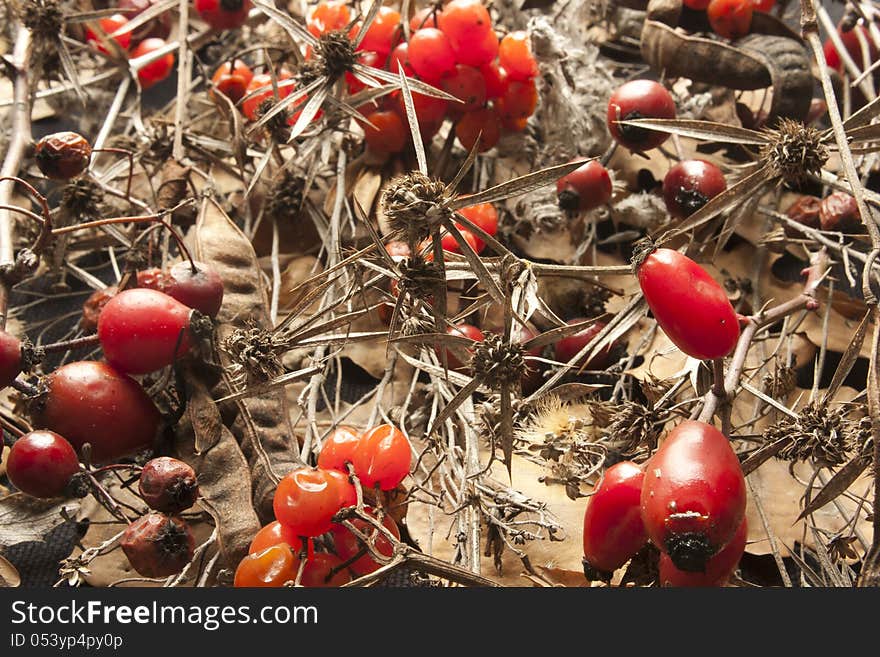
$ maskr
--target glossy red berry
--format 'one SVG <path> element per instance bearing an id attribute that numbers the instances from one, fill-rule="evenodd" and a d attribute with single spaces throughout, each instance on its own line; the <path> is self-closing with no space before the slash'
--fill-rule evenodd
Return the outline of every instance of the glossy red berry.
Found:
<path id="1" fill-rule="evenodd" d="M 486 152 L 495 146 L 500 138 L 500 118 L 493 107 L 483 107 L 465 113 L 457 122 L 455 128 L 456 137 L 463 148 L 469 152 L 477 145 L 478 152 Z"/>
<path id="2" fill-rule="evenodd" d="M 127 24 L 130 20 L 122 14 L 113 14 L 113 15 L 102 18 L 97 21 L 107 37 Z M 87 28 L 85 37 L 87 42 L 100 51 L 106 54 L 110 54 L 109 50 L 102 45 L 96 33 Z M 124 51 L 128 49 L 132 40 L 132 32 L 123 32 L 112 38 L 119 46 Z"/>
<path id="3" fill-rule="evenodd" d="M 217 68 L 212 78 L 215 90 L 227 96 L 233 103 L 237 103 L 245 94 L 250 83 L 253 78 L 253 73 L 248 65 L 240 60 L 235 60 L 233 63 L 225 62 Z"/>
<path id="4" fill-rule="evenodd" d="M 331 529 L 336 553 L 344 563 L 353 558 L 362 550 L 366 550 L 365 554 L 350 564 L 349 568 L 357 575 L 362 576 L 379 569 L 383 565 L 371 557 L 364 543 L 344 525 L 334 524 Z M 374 536 L 373 548 L 380 554 L 386 557 L 393 557 L 393 544 L 386 536 L 366 521 L 355 517 L 351 522 L 358 530 L 368 536 L 372 541 Z M 386 515 L 382 520 L 382 524 L 399 540 L 400 536 L 399 530 L 395 522 L 390 516 Z M 368 508 L 367 512 L 372 516 L 376 517 L 374 512 Z"/>
<path id="5" fill-rule="evenodd" d="M 381 69 L 384 58 L 377 53 L 370 51 L 358 51 L 357 56 L 358 62 L 363 65 Z M 344 75 L 346 85 L 349 95 L 354 95 L 366 89 L 367 85 L 362 82 L 350 72 L 346 71 Z M 393 71 L 397 72 L 396 65 Z"/>
<path id="6" fill-rule="evenodd" d="M 35 162 L 42 173 L 48 178 L 55 180 L 69 180 L 79 175 L 88 168 L 92 151 L 90 143 L 81 135 L 75 132 L 65 131 L 44 136 L 36 142 L 34 154 Z"/>
<path id="7" fill-rule="evenodd" d="M 493 30 L 490 30 L 483 35 L 477 38 L 471 43 L 450 40 L 457 62 L 461 64 L 478 68 L 489 65 L 495 60 L 499 52 L 500 45 L 499 38 Z"/>
<path id="8" fill-rule="evenodd" d="M 143 577 L 155 578 L 166 577 L 179 573 L 193 558 L 195 545 L 194 537 L 188 525 L 181 519 L 156 512 L 151 512 L 130 524 L 119 541 L 122 549 L 135 571 Z"/>
<path id="9" fill-rule="evenodd" d="M 687 355 L 697 359 L 710 360 L 724 357 L 733 350 L 739 337 L 739 324 L 737 316 L 723 288 L 698 264 L 686 256 L 672 249 L 662 248 L 654 251 L 639 265 L 637 273 L 642 292 L 657 322 L 672 342 Z"/>
<path id="10" fill-rule="evenodd" d="M 683 160 L 670 168 L 663 180 L 662 190 L 666 208 L 670 215 L 680 219 L 690 216 L 703 207 L 710 200 L 726 189 L 726 181 L 720 169 L 714 164 L 701 160 Z"/>
<path id="11" fill-rule="evenodd" d="M 415 77 L 415 72 L 409 63 L 408 56 L 408 52 L 409 44 L 404 41 L 397 45 L 392 51 L 389 57 L 388 70 L 393 73 L 399 74 L 399 65 L 403 65 L 404 74 L 409 77 Z"/>
<path id="12" fill-rule="evenodd" d="M 554 346 L 554 356 L 557 361 L 564 363 L 568 363 L 602 331 L 606 326 L 605 322 L 597 321 L 576 333 L 558 340 Z M 574 368 L 590 370 L 598 370 L 606 368 L 614 345 L 608 345 L 591 357 L 587 354 L 574 363 Z M 586 318 L 577 318 L 567 321 L 570 325 L 586 321 Z"/>
<path id="13" fill-rule="evenodd" d="M 621 85 L 610 97 L 607 113 L 607 124 L 612 137 L 621 145 L 631 150 L 640 152 L 655 148 L 668 139 L 668 134 L 639 127 L 622 125 L 617 122 L 645 118 L 671 119 L 676 117 L 675 103 L 668 91 L 659 83 L 649 80 L 634 80 Z"/>
<path id="14" fill-rule="evenodd" d="M 235 588 L 276 588 L 284 586 L 288 582 L 295 582 L 299 567 L 299 561 L 293 553 L 289 545 L 282 543 L 267 547 L 260 551 L 250 553 L 242 559 L 236 570 L 233 584 Z"/>
<path id="15" fill-rule="evenodd" d="M 506 92 L 509 86 L 509 80 L 506 71 L 498 65 L 497 61 L 480 67 L 480 71 L 484 78 L 486 90 L 487 99 L 491 100 L 502 97 Z"/>
<path id="16" fill-rule="evenodd" d="M 483 107 L 486 102 L 486 90 L 485 79 L 479 70 L 473 67 L 457 64 L 452 72 L 444 76 L 440 82 L 440 89 L 463 102 L 451 104 L 450 108 L 458 112 L 465 113 L 477 110 Z"/>
<path id="17" fill-rule="evenodd" d="M 300 536 L 291 528 L 282 524 L 276 520 L 261 528 L 253 538 L 249 547 L 249 554 L 254 554 L 262 551 L 269 547 L 283 543 L 291 547 L 291 549 L 297 550 L 302 543 Z"/>
<path id="18" fill-rule="evenodd" d="M 347 464 L 352 462 L 355 449 L 360 439 L 360 434 L 354 429 L 347 426 L 339 426 L 325 439 L 317 460 L 318 467 L 328 470 L 336 470 L 348 474 Z"/>
<path id="19" fill-rule="evenodd" d="M 450 335 L 468 339 L 475 342 L 482 341 L 485 339 L 483 332 L 478 328 L 472 325 L 464 323 L 460 323 L 455 326 L 447 328 L 446 333 Z M 463 363 L 455 353 L 467 354 L 468 358 L 474 353 L 472 347 L 467 348 L 458 348 L 454 349 L 450 348 L 445 349 L 448 367 L 453 370 L 463 371 L 466 367 L 468 363 Z M 441 352 L 439 348 L 435 349 L 442 365 Z"/>
<path id="20" fill-rule="evenodd" d="M 739 528 L 733 538 L 717 553 L 707 560 L 704 572 L 688 572 L 680 570 L 675 566 L 668 554 L 661 552 L 659 560 L 659 582 L 662 587 L 723 587 L 727 582 L 736 569 L 745 549 L 748 533 L 747 519 L 743 518 Z"/>
<path id="21" fill-rule="evenodd" d="M 64 495 L 71 478 L 79 471 L 79 464 L 76 452 L 68 441 L 56 433 L 46 430 L 38 430 L 23 435 L 13 444 L 6 461 L 6 472 L 12 485 L 27 495 L 38 498 L 50 498 Z"/>
<path id="22" fill-rule="evenodd" d="M 223 282 L 216 270 L 208 265 L 200 262 L 192 263 L 186 260 L 177 263 L 171 267 L 164 293 L 190 308 L 197 310 L 201 313 L 210 317 L 216 317 L 221 308 L 224 294 Z M 194 263 L 197 271 L 192 271 Z"/>
<path id="23" fill-rule="evenodd" d="M 625 564 L 647 543 L 647 537 L 642 520 L 640 503 L 644 472 L 641 467 L 629 460 L 615 464 L 607 469 L 601 481 L 590 498 L 585 511 L 582 536 L 583 534 L 584 565 L 600 573 L 611 573 Z"/>
<path id="24" fill-rule="evenodd" d="M 138 69 L 138 78 L 142 89 L 146 90 L 169 77 L 174 67 L 175 61 L 175 55 L 170 52 Z M 148 38 L 138 44 L 128 58 L 133 59 L 148 55 L 167 46 L 166 42 L 162 39 L 156 38 Z"/>
<path id="25" fill-rule="evenodd" d="M 515 80 L 511 79 L 503 96 L 497 99 L 495 106 L 505 129 L 512 131 L 521 131 L 525 128 L 527 120 L 536 110 L 538 99 L 538 95 L 534 80 Z"/>
<path id="26" fill-rule="evenodd" d="M 417 11 L 410 20 L 410 29 L 412 33 L 420 29 L 429 27 L 436 28 L 438 27 L 437 20 L 439 10 L 434 6 L 429 5 Z"/>
<path id="27" fill-rule="evenodd" d="M 410 443 L 404 434 L 394 426 L 385 424 L 375 427 L 364 434 L 354 450 L 353 459 L 354 470 L 364 488 L 378 487 L 385 491 L 392 490 L 403 481 L 410 469 L 411 451 Z"/>
<path id="28" fill-rule="evenodd" d="M 752 6 L 754 11 L 765 13 L 769 13 L 774 7 L 776 3 L 776 0 L 752 0 Z"/>
<path id="29" fill-rule="evenodd" d="M 191 309 L 167 294 L 146 288 L 133 288 L 119 293 L 106 304 L 100 314 L 98 324 L 98 336 L 107 361 L 122 372 L 133 374 L 147 373 L 169 365 L 186 353 L 192 344 L 189 326 Z"/>
<path id="30" fill-rule="evenodd" d="M 339 509 L 357 505 L 357 491 L 353 484 L 349 475 L 338 470 L 326 470 L 326 474 L 336 488 L 339 500 Z"/>
<path id="31" fill-rule="evenodd" d="M 642 519 L 649 537 L 656 547 L 669 555 L 676 567 L 687 572 L 703 572 L 710 557 L 720 551 L 734 536 L 744 517 L 746 502 L 746 487 L 739 461 L 727 438 L 713 426 L 700 422 L 687 420 L 672 429 L 645 467 L 645 478 L 641 496 Z"/>
<path id="32" fill-rule="evenodd" d="M 384 59 L 392 50 L 398 37 L 401 18 L 399 12 L 387 6 L 383 6 L 379 10 L 360 44 L 358 50 L 372 51 L 377 53 Z M 351 30 L 350 37 L 354 38 L 360 30 L 360 24 Z"/>
<path id="33" fill-rule="evenodd" d="M 859 69 L 863 70 L 877 59 L 878 51 L 866 27 L 858 25 L 851 30 L 844 32 L 839 26 L 837 32 L 844 46 L 850 57 Z M 845 69 L 844 62 L 830 38 L 824 42 L 823 50 L 828 67 L 841 72 Z M 867 46 L 869 61 L 866 62 L 862 47 L 862 40 Z"/>
<path id="34" fill-rule="evenodd" d="M 409 44 L 408 54 L 410 64 L 418 75 L 426 81 L 432 84 L 439 82 L 444 76 L 453 72 L 456 65 L 456 59 L 448 38 L 439 30 L 435 28 L 424 28 L 412 34 Z"/>
<path id="35" fill-rule="evenodd" d="M 305 587 L 340 587 L 352 581 L 347 569 L 341 567 L 344 561 L 335 555 L 324 553 L 314 553 L 308 560 L 304 568 L 300 584 Z"/>
<path id="36" fill-rule="evenodd" d="M 437 19 L 438 26 L 449 38 L 463 43 L 474 40 L 492 29 L 491 18 L 488 11 L 480 0 L 452 0 L 444 6 Z"/>
<path id="37" fill-rule="evenodd" d="M 21 358 L 21 343 L 19 339 L 4 330 L 0 330 L 0 389 L 4 388 L 11 385 L 21 371 L 22 367 Z"/>
<path id="38" fill-rule="evenodd" d="M 139 383 L 105 363 L 90 361 L 80 361 L 61 366 L 46 378 L 46 394 L 36 402 L 33 408 L 34 423 L 63 435 L 78 452 L 85 443 L 90 443 L 92 460 L 97 463 L 106 463 L 151 446 L 156 438 L 161 415 Z"/>
<path id="39" fill-rule="evenodd" d="M 177 514 L 191 507 L 197 501 L 199 494 L 198 482 L 195 472 L 191 466 L 177 459 L 165 456 L 152 459 L 145 464 L 141 472 L 138 483 L 138 489 L 141 496 L 151 509 L 171 514 Z"/>
<path id="40" fill-rule="evenodd" d="M 389 110 L 378 110 L 364 116 L 371 122 L 362 124 L 366 143 L 369 149 L 376 153 L 392 154 L 402 152 L 407 145 L 410 132 L 397 112 Z"/>
<path id="41" fill-rule="evenodd" d="M 246 21 L 252 6 L 250 0 L 195 0 L 195 8 L 201 18 L 213 29 L 217 31 L 235 29 L 241 27 Z"/>
<path id="42" fill-rule="evenodd" d="M 500 66 L 504 68 L 511 80 L 527 80 L 536 76 L 539 72 L 538 65 L 532 52 L 530 35 L 524 31 L 515 31 L 506 35 L 500 42 L 498 56 Z"/>
<path id="43" fill-rule="evenodd" d="M 441 232 L 441 244 L 442 248 L 445 252 L 461 254 L 462 249 L 458 242 L 452 234 L 444 229 Z M 479 253 L 481 249 L 481 245 L 471 231 L 458 225 L 458 231 L 464 240 L 474 251 Z M 426 259 L 429 261 L 433 261 L 433 250 Z"/>
<path id="44" fill-rule="evenodd" d="M 132 36 L 133 44 L 148 38 L 155 38 L 166 39 L 170 36 L 172 19 L 171 11 L 167 10 L 134 29 Z M 158 4 L 162 0 L 119 0 L 117 6 L 124 15 L 130 21 L 154 5 Z"/>
<path id="45" fill-rule="evenodd" d="M 468 206 L 457 211 L 492 237 L 497 236 L 498 220 L 498 214 L 495 206 L 491 203 L 483 203 L 472 206 Z"/>
<path id="46" fill-rule="evenodd" d="M 752 0 L 711 0 L 706 10 L 710 26 L 716 34 L 728 39 L 738 39 L 749 33 L 753 10 Z"/>
<path id="47" fill-rule="evenodd" d="M 610 176 L 606 168 L 597 160 L 592 160 L 557 181 L 557 196 L 560 208 L 570 212 L 579 211 L 583 212 L 594 209 L 608 203 L 612 195 L 612 184 Z"/>
<path id="48" fill-rule="evenodd" d="M 292 471 L 281 480 L 276 490 L 273 503 L 274 513 L 279 522 L 288 527 L 298 535 L 309 537 L 318 536 L 330 530 L 332 517 L 342 508 L 341 496 L 337 480 L 324 469 L 303 467 Z"/>
<path id="49" fill-rule="evenodd" d="M 308 13 L 307 22 L 307 28 L 314 36 L 319 37 L 332 31 L 345 29 L 351 20 L 350 10 L 345 0 L 331 0 L 321 2 Z"/>
<path id="50" fill-rule="evenodd" d="M 414 110 L 419 124 L 422 137 L 427 138 L 436 133 L 445 118 L 449 104 L 446 100 L 422 94 L 414 93 L 412 97 Z M 402 119 L 406 116 L 403 98 L 398 94 L 395 99 L 395 108 Z"/>

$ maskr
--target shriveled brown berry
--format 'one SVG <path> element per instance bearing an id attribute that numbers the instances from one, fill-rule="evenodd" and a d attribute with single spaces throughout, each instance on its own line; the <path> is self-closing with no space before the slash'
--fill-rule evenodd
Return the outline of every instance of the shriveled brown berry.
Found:
<path id="1" fill-rule="evenodd" d="M 850 195 L 844 192 L 837 191 L 822 199 L 819 210 L 819 219 L 822 230 L 833 231 L 851 232 L 857 230 L 861 224 L 860 215 L 856 200 Z"/>
<path id="2" fill-rule="evenodd" d="M 181 519 L 156 512 L 152 512 L 131 523 L 124 533 L 120 542 L 122 549 L 135 571 L 143 577 L 156 578 L 165 577 L 179 573 L 193 557 L 195 545 L 194 537 L 188 525 Z"/>
<path id="3" fill-rule="evenodd" d="M 820 225 L 819 216 L 821 201 L 818 197 L 807 195 L 799 198 L 790 205 L 786 212 L 787 216 L 791 219 L 807 227 L 815 229 L 819 229 Z M 794 238 L 801 237 L 803 234 L 796 229 L 786 225 L 784 229 L 787 237 Z"/>
<path id="4" fill-rule="evenodd" d="M 83 305 L 82 316 L 79 322 L 80 328 L 86 333 L 94 333 L 97 329 L 98 318 L 102 309 L 113 296 L 117 295 L 118 289 L 116 286 L 110 286 L 101 290 L 97 290 L 90 295 Z"/>
<path id="5" fill-rule="evenodd" d="M 75 132 L 65 131 L 44 136 L 35 144 L 35 161 L 41 172 L 48 178 L 56 180 L 68 180 L 77 176 L 88 168 L 92 150 L 90 143 L 81 135 Z"/>
<path id="6" fill-rule="evenodd" d="M 139 481 L 139 491 L 141 496 L 150 508 L 167 513 L 179 513 L 191 507 L 198 498 L 199 492 L 196 474 L 192 467 L 180 460 L 169 457 L 158 457 L 146 463 L 141 473 Z"/>

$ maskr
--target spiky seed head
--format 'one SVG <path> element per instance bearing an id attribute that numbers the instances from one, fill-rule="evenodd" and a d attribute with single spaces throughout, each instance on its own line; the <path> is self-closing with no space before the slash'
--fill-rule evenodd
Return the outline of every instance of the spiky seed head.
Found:
<path id="1" fill-rule="evenodd" d="M 441 290 L 443 281 L 443 276 L 439 266 L 433 262 L 428 262 L 417 255 L 399 263 L 399 268 L 401 273 L 400 284 L 402 291 L 413 298 L 417 298 L 427 303 L 431 304 L 431 298 Z"/>
<path id="2" fill-rule="evenodd" d="M 33 32 L 36 37 L 43 39 L 50 39 L 54 42 L 63 31 L 64 23 L 64 12 L 57 0 L 27 0 L 22 7 L 22 20 L 25 26 Z"/>
<path id="3" fill-rule="evenodd" d="M 77 218 L 90 218 L 99 216 L 99 205 L 103 199 L 104 194 L 102 189 L 95 183 L 84 179 L 76 179 L 63 188 L 61 205 L 68 213 Z"/>
<path id="4" fill-rule="evenodd" d="M 502 336 L 488 333 L 483 340 L 475 343 L 471 364 L 475 376 L 485 381 L 486 385 L 494 389 L 500 389 L 503 384 L 514 385 L 518 384 L 527 372 L 527 367 L 524 357 L 524 351 L 522 345 L 505 341 Z"/>
<path id="5" fill-rule="evenodd" d="M 344 73 L 352 71 L 354 65 L 357 61 L 357 56 L 354 45 L 344 30 L 335 30 L 322 36 L 316 49 L 316 60 L 322 65 L 322 73 L 332 81 L 339 79 Z"/>
<path id="6" fill-rule="evenodd" d="M 285 143 L 289 137 L 290 129 L 288 122 L 290 115 L 286 108 L 277 113 L 269 119 L 265 126 L 266 130 L 273 138 L 276 142 Z M 271 110 L 276 104 L 275 99 L 267 99 L 260 104 L 257 110 L 257 117 L 260 118 Z"/>
<path id="7" fill-rule="evenodd" d="M 287 347 L 283 340 L 276 334 L 255 326 L 248 328 L 237 328 L 223 340 L 221 348 L 233 362 L 232 369 L 234 378 L 248 380 L 265 381 L 283 373 L 284 368 L 280 360 L 280 355 Z"/>
<path id="8" fill-rule="evenodd" d="M 769 442 L 774 442 L 781 438 L 788 438 L 792 441 L 779 452 L 779 458 L 793 462 L 806 460 L 812 458 L 818 462 L 832 466 L 842 465 L 847 459 L 847 452 L 852 441 L 853 434 L 858 428 L 858 422 L 847 420 L 841 408 L 831 409 L 824 405 L 811 403 L 800 412 L 797 418 L 787 416 L 766 430 L 763 438 Z"/>
<path id="9" fill-rule="evenodd" d="M 303 204 L 305 183 L 302 177 L 285 170 L 281 176 L 273 182 L 271 190 L 266 199 L 265 212 L 271 218 L 278 221 L 292 220 L 298 216 Z"/>
<path id="10" fill-rule="evenodd" d="M 609 408 L 607 404 L 597 403 L 596 405 L 606 407 L 607 419 L 605 426 L 605 433 L 610 444 L 623 456 L 627 458 L 635 458 L 640 455 L 646 457 L 656 448 L 662 425 L 660 413 L 651 407 L 628 401 Z M 594 418 L 603 416 L 602 412 L 593 412 Z"/>
<path id="11" fill-rule="evenodd" d="M 829 156 L 828 150 L 822 142 L 822 133 L 815 128 L 790 119 L 781 119 L 776 128 L 764 131 L 769 141 L 761 148 L 761 158 L 770 165 L 774 173 L 788 183 L 800 183 L 810 175 L 818 175 Z"/>
<path id="12" fill-rule="evenodd" d="M 452 200 L 443 182 L 429 177 L 419 172 L 413 172 L 397 176 L 389 182 L 382 194 L 380 202 L 382 210 L 392 230 L 410 243 L 420 243 L 429 237 L 432 231 L 444 219 L 452 220 L 454 213 L 447 205 Z"/>

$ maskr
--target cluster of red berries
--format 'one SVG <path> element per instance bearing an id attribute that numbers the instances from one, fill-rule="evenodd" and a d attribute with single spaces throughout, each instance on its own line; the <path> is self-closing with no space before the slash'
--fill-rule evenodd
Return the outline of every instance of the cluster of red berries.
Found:
<path id="1" fill-rule="evenodd" d="M 338 427 L 324 442 L 316 468 L 302 467 L 291 472 L 278 484 L 273 503 L 276 520 L 259 531 L 251 543 L 248 556 L 241 561 L 235 575 L 235 587 L 278 587 L 295 580 L 302 565 L 303 571 L 299 582 L 304 586 L 339 586 L 351 580 L 350 572 L 359 576 L 372 572 L 382 566 L 369 553 L 359 538 L 346 527 L 332 520 L 341 509 L 357 505 L 357 492 L 349 477 L 349 465 L 363 487 L 365 496 L 380 491 L 391 491 L 399 486 L 410 470 L 411 448 L 407 437 L 393 425 L 380 425 L 360 435 L 350 427 Z M 384 535 L 366 521 L 357 517 L 350 522 L 367 536 L 376 550 L 389 558 L 392 554 L 392 545 Z M 312 539 L 328 533 L 332 536 L 333 552 L 315 552 Z M 400 533 L 392 514 L 379 516 L 368 507 L 366 511 L 378 519 L 399 540 Z"/>
<path id="2" fill-rule="evenodd" d="M 747 536 L 745 483 L 739 462 L 726 437 L 711 425 L 694 421 L 685 421 L 670 432 L 661 446 L 643 467 L 627 460 L 610 467 L 592 496 L 584 515 L 583 538 L 585 572 L 590 579 L 607 576 L 631 559 L 650 540 L 660 551 L 659 570 L 660 584 L 664 586 L 708 587 L 724 586 L 734 571 L 744 551 Z"/>
<path id="3" fill-rule="evenodd" d="M 738 39 L 749 33 L 751 26 L 753 12 L 769 13 L 775 5 L 775 0 L 683 0 L 683 4 L 687 7 L 699 11 L 706 11 L 709 23 L 713 31 L 720 36 L 729 39 Z"/>

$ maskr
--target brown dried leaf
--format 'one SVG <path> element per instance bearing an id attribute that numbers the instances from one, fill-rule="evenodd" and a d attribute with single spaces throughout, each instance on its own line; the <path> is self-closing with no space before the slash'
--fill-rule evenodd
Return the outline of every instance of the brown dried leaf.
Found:
<path id="1" fill-rule="evenodd" d="M 0 555 L 0 588 L 15 588 L 20 586 L 21 582 L 20 574 L 13 564 L 12 564 L 4 557 Z"/>
<path id="2" fill-rule="evenodd" d="M 65 521 L 61 510 L 66 510 L 68 516 L 74 516 L 80 508 L 79 500 L 60 499 L 40 500 L 21 493 L 15 493 L 0 499 L 0 548 L 23 542 L 40 541 L 54 528 Z"/>

